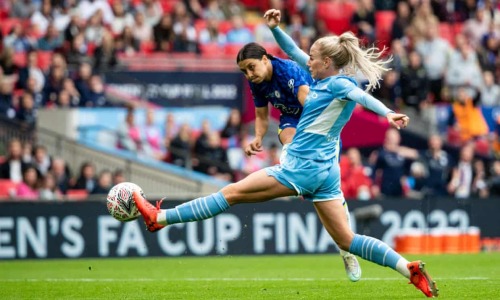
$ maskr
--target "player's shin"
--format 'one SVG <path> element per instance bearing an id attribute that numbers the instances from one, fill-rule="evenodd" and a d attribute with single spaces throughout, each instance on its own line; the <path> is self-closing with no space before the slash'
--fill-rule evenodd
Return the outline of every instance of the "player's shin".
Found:
<path id="1" fill-rule="evenodd" d="M 205 197 L 201 197 L 182 204 L 170 209 L 162 210 L 158 214 L 157 221 L 159 224 L 166 225 L 204 220 L 215 216 L 227 210 L 230 206 L 224 196 L 220 191 L 211 195 Z"/>
<path id="2" fill-rule="evenodd" d="M 370 237 L 356 234 L 353 239 L 350 246 L 349 251 L 351 253 L 361 257 L 366 260 L 376 263 L 383 266 L 387 266 L 397 271 L 405 277 L 410 278 L 410 274 L 407 267 L 408 261 L 386 244 L 380 240 Z"/>

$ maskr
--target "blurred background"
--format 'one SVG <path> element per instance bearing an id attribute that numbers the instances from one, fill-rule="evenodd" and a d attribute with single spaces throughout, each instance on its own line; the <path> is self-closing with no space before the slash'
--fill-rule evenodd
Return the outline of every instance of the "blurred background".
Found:
<path id="1" fill-rule="evenodd" d="M 315 1 L 311 0 L 65 0 L 2 0 L 0 6 L 0 230 L 6 236 L 0 244 L 0 258 L 147 255 L 135 245 L 128 251 L 104 251 L 97 237 L 104 228 L 114 228 L 122 234 L 140 222 L 104 226 L 106 194 L 113 185 L 125 181 L 137 182 L 151 200 L 166 197 L 165 206 L 217 191 L 227 183 L 236 181 L 259 169 L 278 163 L 281 147 L 277 138 L 277 110 L 272 112 L 273 119 L 265 141 L 265 152 L 246 158 L 241 149 L 253 138 L 254 107 L 248 84 L 235 63 L 235 55 L 246 42 L 259 42 L 271 55 L 286 58 L 261 18 L 269 7 L 282 10 L 282 27 L 305 52 L 318 37 L 353 30 L 366 46 L 377 46 L 393 59 L 380 87 L 372 94 L 394 110 L 408 114 L 413 121 L 404 131 L 391 130 L 384 119 L 358 106 L 342 135 L 343 148 L 340 160 L 343 192 L 350 205 L 355 229 L 381 238 L 402 252 L 423 253 L 451 253 L 500 250 L 500 139 L 500 94 L 499 79 L 500 5 L 494 0 L 358 0 Z M 302 199 L 282 199 L 278 203 L 261 206 L 273 216 L 272 224 L 298 224 L 299 228 L 317 228 L 307 218 L 315 218 L 309 205 L 301 205 Z M 260 233 L 240 230 L 226 232 L 234 244 L 229 253 L 319 252 L 329 251 L 328 247 L 309 247 L 312 241 L 299 236 L 300 245 L 296 248 L 250 247 L 237 241 L 246 234 L 255 238 Z M 58 243 L 51 245 L 50 239 L 78 241 L 78 237 L 89 242 L 75 255 L 60 251 Z M 255 209 L 235 209 L 234 215 L 242 225 L 257 219 Z M 222 253 L 215 246 L 202 253 Z M 144 247 L 158 242 L 146 237 Z M 361 74 L 357 79 L 361 88 L 366 84 Z M 117 247 L 120 238 L 107 240 Z M 61 233 L 65 223 L 72 231 Z M 124 238 L 134 240 L 137 236 L 126 234 Z M 188 229 L 179 236 L 188 239 Z M 29 246 L 21 252 L 20 244 Z M 277 236 L 286 234 L 276 229 Z M 195 249 L 186 254 L 199 254 Z M 164 250 L 156 255 L 170 254 Z"/>

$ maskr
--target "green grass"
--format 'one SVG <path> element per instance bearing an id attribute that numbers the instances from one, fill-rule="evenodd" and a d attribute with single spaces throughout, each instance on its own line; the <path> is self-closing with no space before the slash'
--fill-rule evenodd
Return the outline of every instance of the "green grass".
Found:
<path id="1" fill-rule="evenodd" d="M 147 258 L 113 259 L 44 260 L 0 261 L 0 299 L 145 299 L 149 300 L 166 299 L 328 299 L 421 299 L 426 298 L 396 272 L 362 260 L 363 279 L 356 283 L 349 282 L 345 275 L 341 258 L 337 255 L 302 255 L 298 256 L 233 256 L 211 257 Z M 420 256 L 427 264 L 427 269 L 437 282 L 440 289 L 440 299 L 498 299 L 500 283 L 500 252 L 495 254 Z M 414 255 L 407 259 L 417 259 Z"/>

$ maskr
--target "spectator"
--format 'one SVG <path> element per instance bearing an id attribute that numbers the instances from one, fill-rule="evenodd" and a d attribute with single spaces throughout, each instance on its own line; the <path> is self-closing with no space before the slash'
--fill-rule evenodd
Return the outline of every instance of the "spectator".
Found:
<path id="1" fill-rule="evenodd" d="M 431 30 L 438 31 L 439 20 L 433 13 L 432 8 L 429 2 L 419 2 L 418 6 L 415 10 L 413 19 L 409 29 L 409 34 L 415 45 L 419 43 L 424 39 L 429 39 L 433 36 L 437 36 L 439 32 L 435 32 L 431 37 Z"/>
<path id="2" fill-rule="evenodd" d="M 359 38 L 369 45 L 373 44 L 376 38 L 375 33 L 375 9 L 373 4 L 373 0 L 358 0 L 357 3 L 358 4 L 356 10 L 352 16 L 351 20 L 351 24 L 355 29 Z"/>
<path id="3" fill-rule="evenodd" d="M 410 169 L 410 175 L 404 178 L 404 182 L 403 188 L 405 197 L 412 199 L 422 199 L 427 191 L 425 187 L 427 175 L 427 171 L 422 163 L 418 161 L 416 161 L 411 164 Z"/>
<path id="4" fill-rule="evenodd" d="M 102 170 L 99 175 L 97 183 L 93 190 L 89 194 L 107 195 L 112 187 L 113 185 L 112 179 L 112 175 L 111 171 L 107 170 Z"/>
<path id="5" fill-rule="evenodd" d="M 206 138 L 207 144 L 205 151 L 201 153 L 196 153 L 196 156 L 199 163 L 195 168 L 195 170 L 209 175 L 213 176 L 222 180 L 230 181 L 232 179 L 231 170 L 229 167 L 227 155 L 226 151 L 221 145 L 221 141 L 219 133 L 215 131 L 211 131 L 213 132 L 208 133 Z"/>
<path id="6" fill-rule="evenodd" d="M 450 90 L 452 97 L 457 97 L 457 89 L 460 87 L 465 88 L 467 93 L 471 97 L 475 97 L 479 88 L 482 84 L 482 76 L 478 61 L 476 54 L 468 43 L 463 35 L 459 34 L 455 36 L 456 44 L 456 49 L 449 54 L 449 64 L 446 73 L 446 83 Z"/>
<path id="7" fill-rule="evenodd" d="M 73 80 L 70 78 L 65 78 L 63 82 L 63 91 L 60 92 L 67 92 L 70 99 L 70 106 L 73 107 L 78 107 L 80 102 L 80 95 L 74 84 Z"/>
<path id="8" fill-rule="evenodd" d="M 82 62 L 79 66 L 77 75 L 75 81 L 74 79 L 74 84 L 80 96 L 80 106 L 85 106 L 85 102 L 90 98 L 91 91 L 89 82 L 92 75 L 92 69 L 91 64 L 87 62 Z"/>
<path id="9" fill-rule="evenodd" d="M 188 124 L 181 124 L 179 131 L 175 138 L 171 141 L 169 151 L 170 155 L 169 157 L 169 161 L 178 166 L 187 168 L 191 168 L 191 142 L 190 138 L 192 134 L 191 130 Z"/>
<path id="10" fill-rule="evenodd" d="M 489 107 L 494 107 L 500 105 L 500 86 L 495 83 L 495 79 L 493 73 L 489 71 L 485 71 L 483 74 L 483 81 L 484 85 L 481 87 L 480 94 L 480 101 L 482 106 Z"/>
<path id="11" fill-rule="evenodd" d="M 152 151 L 151 148 L 147 142 L 143 133 L 140 128 L 135 122 L 135 110 L 132 108 L 128 108 L 124 123 L 118 128 L 119 147 L 126 150 L 148 155 L 151 155 Z"/>
<path id="12" fill-rule="evenodd" d="M 104 35 L 102 40 L 102 44 L 95 49 L 94 56 L 95 56 L 94 67 L 95 72 L 99 73 L 103 73 L 107 71 L 112 70 L 118 65 L 117 52 L 112 34 L 107 30 Z"/>
<path id="13" fill-rule="evenodd" d="M 409 4 L 405 1 L 399 1 L 397 5 L 396 17 L 393 22 L 391 31 L 392 35 L 392 40 L 399 39 L 403 39 L 407 38 L 406 35 L 407 30 L 411 24 L 411 13 Z"/>
<path id="14" fill-rule="evenodd" d="M 16 23 L 9 33 L 9 35 L 4 38 L 4 46 L 12 48 L 16 53 L 22 52 L 26 52 L 30 51 L 34 49 L 36 44 L 33 39 L 26 35 L 25 29 L 21 23 Z"/>
<path id="15" fill-rule="evenodd" d="M 15 111 L 13 108 L 13 99 L 12 95 L 13 89 L 13 84 L 9 81 L 11 80 L 4 79 L 0 79 L 0 118 L 7 119 L 11 119 L 15 117 Z M 1 72 L 1 67 L 0 70 Z"/>
<path id="16" fill-rule="evenodd" d="M 427 99 L 429 83 L 426 71 L 422 64 L 421 58 L 418 52 L 412 51 L 409 55 L 409 63 L 407 67 L 403 68 L 400 79 L 400 84 L 402 95 L 401 95 L 403 100 L 406 105 L 415 108 L 419 113 L 426 103 Z"/>
<path id="17" fill-rule="evenodd" d="M 62 198 L 62 194 L 58 187 L 56 182 L 55 177 L 51 172 L 49 172 L 42 178 L 41 183 L 41 185 L 39 191 L 39 196 L 40 200 L 52 201 L 55 200 L 61 200 Z"/>
<path id="18" fill-rule="evenodd" d="M 221 137 L 230 140 L 230 145 L 234 145 L 235 147 L 239 147 L 242 133 L 242 126 L 241 113 L 239 109 L 233 108 L 230 112 L 228 119 L 225 126 L 221 132 Z"/>
<path id="19" fill-rule="evenodd" d="M 38 41 L 37 48 L 42 51 L 53 51 L 62 47 L 63 45 L 63 38 L 59 32 L 58 32 L 53 23 L 49 23 L 48 27 L 47 27 L 45 35 L 40 39 Z"/>
<path id="20" fill-rule="evenodd" d="M 206 20 L 210 20 L 223 21 L 225 20 L 225 16 L 217 0 L 208 0 L 206 6 L 203 10 L 203 19 Z"/>
<path id="21" fill-rule="evenodd" d="M 37 170 L 40 175 L 45 176 L 51 168 L 52 160 L 47 151 L 46 147 L 42 145 L 38 145 L 34 147 L 33 152 L 33 164 L 34 166 Z"/>
<path id="22" fill-rule="evenodd" d="M 192 26 L 191 22 L 192 20 L 190 16 L 186 15 L 179 19 L 174 22 L 173 30 L 175 35 L 174 40 L 173 47 L 173 51 L 178 52 L 189 52 L 194 53 L 198 52 L 197 35 L 196 29 Z"/>
<path id="23" fill-rule="evenodd" d="M 441 92 L 443 84 L 444 75 L 448 66 L 448 54 L 450 50 L 448 42 L 439 37 L 439 23 L 433 19 L 430 19 L 426 25 L 426 30 L 425 39 L 418 41 L 415 46 L 416 51 L 420 54 L 429 79 L 429 88 L 434 102 L 438 102 L 441 101 Z"/>
<path id="24" fill-rule="evenodd" d="M 79 14 L 72 14 L 70 22 L 64 31 L 64 39 L 71 44 L 73 41 L 74 37 L 75 37 L 80 34 L 84 34 L 85 32 L 85 19 L 81 18 Z"/>
<path id="25" fill-rule="evenodd" d="M 483 36 L 488 32 L 489 28 L 489 23 L 485 16 L 485 12 L 483 7 L 478 7 L 474 14 L 474 18 L 469 19 L 464 23 L 463 32 L 468 39 L 471 44 L 472 48 L 478 48 L 481 44 Z"/>
<path id="26" fill-rule="evenodd" d="M 41 10 L 36 11 L 31 15 L 30 22 L 32 24 L 35 26 L 34 30 L 37 34 L 41 35 L 45 35 L 45 34 L 50 23 L 53 20 L 52 9 L 51 1 L 47 0 L 43 0 Z"/>
<path id="27" fill-rule="evenodd" d="M 164 124 L 163 132 L 164 140 L 164 144 L 167 149 L 170 145 L 170 143 L 177 135 L 179 131 L 179 127 L 176 123 L 174 114 L 170 113 L 167 113 Z"/>
<path id="28" fill-rule="evenodd" d="M 202 121 L 201 128 L 201 132 L 197 139 L 196 140 L 195 144 L 194 149 L 195 154 L 203 155 L 204 152 L 208 150 L 209 146 L 208 138 L 212 131 L 210 121 L 206 119 Z"/>
<path id="29" fill-rule="evenodd" d="M 341 184 L 344 195 L 345 198 L 350 199 L 369 200 L 378 194 L 378 190 L 372 186 L 372 181 L 368 174 L 367 169 L 362 163 L 360 151 L 356 148 L 349 148 L 346 153 L 347 154 L 341 156 L 340 164 L 341 168 L 341 176 L 342 180 Z"/>
<path id="30" fill-rule="evenodd" d="M 479 191 L 480 194 L 484 195 L 485 191 L 483 191 L 486 186 L 484 182 L 484 171 L 481 166 L 473 161 L 474 157 L 474 145 L 470 143 L 464 146 L 460 151 L 459 160 L 457 164 L 452 171 L 452 176 L 448 186 L 448 192 L 456 198 L 462 199 L 469 198 L 475 191 Z"/>
<path id="31" fill-rule="evenodd" d="M 3 47 L 3 48 L 0 55 L 0 67 L 3 72 L 4 77 L 9 77 L 9 79 L 17 79 L 16 77 L 17 71 L 18 73 L 18 68 L 14 61 L 14 51 L 12 48 L 8 47 Z"/>
<path id="32" fill-rule="evenodd" d="M 35 127 L 37 118 L 37 112 L 34 101 L 33 96 L 29 93 L 23 93 L 21 99 L 20 106 L 16 113 L 15 118 L 17 120 L 20 122 L 20 126 L 25 129 L 32 129 Z"/>
<path id="33" fill-rule="evenodd" d="M 44 79 L 44 85 L 40 91 L 39 89 L 38 82 L 33 77 L 29 77 L 27 81 L 26 86 L 24 90 L 25 93 L 30 93 L 35 103 L 35 107 L 38 108 L 42 107 L 44 104 L 44 99 L 43 88 L 45 85 L 45 76 Z"/>
<path id="34" fill-rule="evenodd" d="M 122 1 L 113 1 L 112 4 L 112 9 L 114 16 L 113 21 L 111 24 L 111 31 L 114 36 L 119 36 L 123 31 L 125 27 L 129 26 L 129 27 L 133 26 L 134 22 L 134 18 L 133 17 L 130 13 L 126 11 Z"/>
<path id="35" fill-rule="evenodd" d="M 172 18 L 170 14 L 164 14 L 158 23 L 153 28 L 153 34 L 155 45 L 155 51 L 171 52 L 172 48 L 175 35 L 173 29 L 173 25 Z"/>
<path id="36" fill-rule="evenodd" d="M 84 32 L 85 40 L 88 44 L 91 44 L 97 46 L 101 45 L 104 35 L 107 30 L 104 26 L 102 11 L 96 11 L 94 15 L 92 15 L 88 21 Z"/>
<path id="37" fill-rule="evenodd" d="M 152 26 L 149 24 L 145 22 L 145 20 L 144 13 L 138 11 L 135 13 L 134 20 L 134 24 L 132 28 L 133 35 L 135 39 L 136 39 L 140 42 L 144 42 L 151 41 L 152 39 Z"/>
<path id="38" fill-rule="evenodd" d="M 81 166 L 79 175 L 75 183 L 72 187 L 72 189 L 85 189 L 90 194 L 97 184 L 97 180 L 95 176 L 95 165 L 90 162 L 84 162 Z"/>
<path id="39" fill-rule="evenodd" d="M 88 56 L 89 47 L 85 40 L 85 37 L 83 33 L 80 33 L 75 36 L 70 44 L 69 49 L 66 54 L 66 57 L 69 69 L 72 71 L 77 70 L 79 65 L 85 62 L 90 63 L 92 59 Z M 98 57 L 93 56 L 96 58 Z"/>
<path id="40" fill-rule="evenodd" d="M 145 137 L 145 141 L 151 149 L 151 153 L 155 158 L 160 159 L 164 156 L 162 145 L 163 147 L 161 130 L 160 129 L 155 122 L 155 114 L 154 110 L 150 108 L 146 110 L 146 121 L 143 128 L 141 130 Z"/>
<path id="41" fill-rule="evenodd" d="M 124 171 L 121 169 L 116 169 L 113 173 L 113 177 L 112 182 L 113 180 L 113 186 L 123 182 L 127 182 Z"/>
<path id="42" fill-rule="evenodd" d="M 157 24 L 158 24 L 163 14 L 163 9 L 160 3 L 160 1 L 156 0 L 143 0 L 137 5 L 136 10 L 137 11 L 142 13 L 144 17 L 144 22 L 151 28 Z"/>
<path id="43" fill-rule="evenodd" d="M 389 70 L 383 74 L 383 79 L 379 87 L 373 90 L 373 96 L 381 101 L 390 108 L 395 110 L 399 110 L 402 106 L 401 91 L 398 80 L 398 73 L 393 70 Z"/>
<path id="44" fill-rule="evenodd" d="M 418 154 L 416 150 L 399 145 L 401 138 L 398 130 L 392 128 L 387 130 L 384 141 L 383 148 L 378 153 L 373 169 L 374 169 L 373 174 L 375 177 L 375 182 L 380 182 L 380 191 L 384 196 L 395 197 L 399 197 L 403 196 L 403 185 L 405 174 L 406 176 L 407 164 L 412 160 L 418 158 Z"/>
<path id="45" fill-rule="evenodd" d="M 66 75 L 63 68 L 58 67 L 52 67 L 48 74 L 46 79 L 44 88 L 42 92 L 43 98 L 42 102 L 43 106 L 51 106 L 56 102 L 58 94 L 62 90 L 63 86 L 64 79 Z"/>
<path id="46" fill-rule="evenodd" d="M 404 68 L 408 66 L 408 55 L 404 46 L 401 40 L 393 40 L 391 44 L 392 58 L 392 60 L 389 64 L 392 70 L 396 71 L 397 73 L 401 73 L 403 69 Z"/>
<path id="47" fill-rule="evenodd" d="M 479 101 L 479 97 L 472 99 L 465 88 L 462 87 L 457 90 L 457 95 L 454 102 L 451 106 L 452 113 L 450 115 L 450 119 L 449 123 L 453 128 L 451 129 L 455 131 L 459 134 L 461 143 L 465 143 L 473 139 L 484 137 L 488 134 L 489 130 L 481 110 L 477 105 Z"/>
<path id="48" fill-rule="evenodd" d="M 246 44 L 254 41 L 254 37 L 251 31 L 245 26 L 244 21 L 242 16 L 238 15 L 234 15 L 231 19 L 232 24 L 232 28 L 228 31 L 227 36 L 227 42 L 231 44 Z"/>
<path id="49" fill-rule="evenodd" d="M 494 160 L 491 167 L 491 174 L 488 180 L 487 181 L 487 186 L 489 190 L 489 194 L 494 197 L 496 196 L 496 197 L 500 196 L 500 161 L 498 160 Z"/>
<path id="50" fill-rule="evenodd" d="M 443 196 L 447 195 L 447 185 L 449 181 L 452 164 L 451 158 L 446 151 L 442 149 L 443 143 L 442 139 L 438 134 L 433 134 L 428 139 L 428 149 L 420 154 L 420 159 L 428 173 L 427 179 L 425 183 L 425 189 L 429 196 Z"/>
<path id="51" fill-rule="evenodd" d="M 78 5 L 77 10 L 81 17 L 86 21 L 96 14 L 96 12 L 101 12 L 102 16 L 103 23 L 107 25 L 113 23 L 114 16 L 111 8 L 107 0 L 81 0 Z"/>
<path id="52" fill-rule="evenodd" d="M 22 175 L 23 180 L 17 185 L 15 195 L 16 198 L 22 200 L 35 200 L 39 199 L 39 181 L 38 174 L 34 166 L 27 166 L 23 171 L 23 177 Z"/>
<path id="53" fill-rule="evenodd" d="M 206 20 L 207 24 L 206 28 L 202 29 L 199 34 L 199 43 L 202 44 L 215 43 L 219 45 L 219 46 L 223 46 L 226 44 L 227 40 L 226 35 L 219 30 L 219 22 L 217 19 L 213 18 L 212 19 L 208 19 Z M 266 31 L 269 31 L 268 27 Z"/>
<path id="54" fill-rule="evenodd" d="M 221 6 L 221 10 L 223 11 L 226 20 L 230 20 L 232 17 L 237 15 L 239 16 L 243 16 L 245 12 L 245 8 L 239 0 L 225 0 L 227 1 L 222 1 Z"/>
<path id="55" fill-rule="evenodd" d="M 16 183 L 22 182 L 23 178 L 23 171 L 30 165 L 23 161 L 22 145 L 19 139 L 14 138 L 8 141 L 8 150 L 4 162 L 0 164 L 0 178 L 4 179 L 8 179 Z"/>
<path id="56" fill-rule="evenodd" d="M 27 54 L 27 65 L 19 70 L 19 78 L 17 82 L 17 87 L 23 89 L 27 87 L 28 78 L 32 78 L 35 82 L 35 90 L 32 92 L 39 92 L 43 89 L 45 82 L 45 77 L 42 70 L 37 66 L 38 55 L 36 51 L 29 51 Z"/>
<path id="57" fill-rule="evenodd" d="M 71 172 L 69 168 L 64 160 L 56 157 L 52 161 L 50 172 L 54 177 L 55 182 L 58 189 L 61 193 L 66 194 L 67 190 L 73 185 L 71 176 Z"/>
<path id="58" fill-rule="evenodd" d="M 131 56 L 138 52 L 140 48 L 140 41 L 134 37 L 133 32 L 131 27 L 126 26 L 123 31 L 121 35 L 116 39 L 115 43 L 115 47 L 118 53 L 122 53 Z"/>
<path id="59" fill-rule="evenodd" d="M 16 0 L 18 1 L 13 1 L 10 12 L 10 18 L 28 19 L 30 16 L 38 10 L 38 8 L 34 1 L 30 0 Z"/>

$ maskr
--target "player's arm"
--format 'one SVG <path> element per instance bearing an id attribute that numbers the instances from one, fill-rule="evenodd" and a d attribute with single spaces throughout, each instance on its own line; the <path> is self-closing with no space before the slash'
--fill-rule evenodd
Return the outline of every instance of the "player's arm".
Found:
<path id="1" fill-rule="evenodd" d="M 309 86 L 307 85 L 302 85 L 298 87 L 297 98 L 298 100 L 301 104 L 303 106 L 305 105 L 305 101 L 307 96 L 309 92 Z"/>
<path id="2" fill-rule="evenodd" d="M 246 155 L 250 156 L 262 151 L 262 142 L 263 138 L 267 132 L 269 123 L 269 110 L 267 105 L 263 107 L 256 107 L 255 112 L 256 112 L 255 125 L 255 138 L 246 146 L 244 150 Z"/>
<path id="3" fill-rule="evenodd" d="M 270 9 L 264 14 L 264 18 L 274 37 L 282 50 L 293 60 L 298 63 L 301 67 L 309 72 L 309 68 L 307 67 L 307 63 L 309 59 L 309 55 L 307 54 L 298 47 L 293 40 L 293 39 L 280 29 L 278 25 L 279 25 L 281 17 L 281 11 L 274 9 Z"/>
<path id="4" fill-rule="evenodd" d="M 375 98 L 358 87 L 354 87 L 351 91 L 347 93 L 347 98 L 356 102 L 380 115 L 386 117 L 390 125 L 398 129 L 403 128 L 407 126 L 409 122 L 409 117 L 404 114 L 400 114 L 396 113 L 388 108 L 380 101 Z M 397 123 L 400 122 L 401 124 Z"/>

